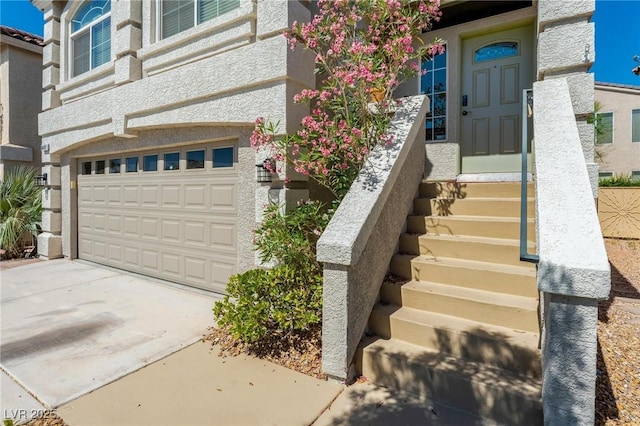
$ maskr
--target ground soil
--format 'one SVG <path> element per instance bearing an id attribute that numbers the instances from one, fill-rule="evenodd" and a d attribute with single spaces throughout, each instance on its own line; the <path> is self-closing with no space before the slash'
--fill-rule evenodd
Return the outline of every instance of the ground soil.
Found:
<path id="1" fill-rule="evenodd" d="M 610 296 L 608 300 L 599 303 L 598 337 L 598 356 L 596 392 L 596 425 L 640 425 L 640 240 L 606 240 L 605 242 L 611 266 L 612 283 Z"/>
<path id="2" fill-rule="evenodd" d="M 41 260 L 37 258 L 14 258 L 16 259 L 4 260 L 0 260 L 0 271 L 1 271 L 28 264 L 38 262 Z"/>

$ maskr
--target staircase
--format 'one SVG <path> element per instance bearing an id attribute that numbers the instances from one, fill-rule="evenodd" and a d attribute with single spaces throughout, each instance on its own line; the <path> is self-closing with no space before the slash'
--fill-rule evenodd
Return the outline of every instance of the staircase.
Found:
<path id="1" fill-rule="evenodd" d="M 414 213 L 407 218 L 407 232 L 400 237 L 399 252 L 392 260 L 390 268 L 393 276 L 382 285 L 379 302 L 374 309 L 368 322 L 371 335 L 364 339 L 356 356 L 357 367 L 364 376 L 374 383 L 416 394 L 440 404 L 468 412 L 470 417 L 511 425 L 542 424 L 538 304 L 535 265 L 519 261 L 520 183 L 431 183 L 423 182 L 413 208 Z M 529 218 L 534 216 L 534 200 L 529 198 L 527 205 Z M 529 219 L 527 236 L 534 238 L 534 220 Z M 529 252 L 535 251 L 534 243 L 529 241 Z M 528 194 L 533 194 L 533 186 L 529 183 Z"/>

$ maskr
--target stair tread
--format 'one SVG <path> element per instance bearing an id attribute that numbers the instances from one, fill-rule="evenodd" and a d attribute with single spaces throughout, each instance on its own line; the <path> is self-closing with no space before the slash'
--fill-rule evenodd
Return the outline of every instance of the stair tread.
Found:
<path id="1" fill-rule="evenodd" d="M 475 201 L 486 201 L 490 202 L 503 201 L 511 201 L 520 202 L 522 197 L 481 197 L 471 196 L 464 198 L 442 197 L 417 197 L 417 199 L 434 200 L 448 200 L 456 202 Z M 526 202 L 534 202 L 536 198 L 532 197 L 528 197 Z"/>
<path id="2" fill-rule="evenodd" d="M 538 306 L 538 302 L 537 298 L 500 293 L 484 290 L 426 281 L 412 280 L 401 285 L 405 288 L 418 291 L 437 294 L 459 299 L 464 299 L 487 304 L 498 305 L 526 310 L 537 310 Z M 398 284 L 389 284 L 393 286 Z"/>
<path id="3" fill-rule="evenodd" d="M 427 255 L 397 254 L 395 256 L 414 262 L 436 264 L 453 267 L 459 267 L 469 269 L 476 269 L 480 271 L 485 270 L 493 272 L 500 272 L 515 275 L 522 275 L 536 278 L 536 267 L 532 264 L 522 265 L 512 265 L 465 259 L 444 257 L 435 257 Z"/>
<path id="4" fill-rule="evenodd" d="M 412 216 L 430 218 L 437 220 L 469 221 L 476 222 L 497 222 L 516 223 L 520 223 L 520 217 L 514 217 L 486 216 L 470 215 L 458 215 L 442 216 L 426 215 L 413 213 L 409 215 Z M 535 223 L 535 219 L 529 218 L 526 220 L 530 223 Z"/>
<path id="5" fill-rule="evenodd" d="M 383 352 L 389 356 L 400 357 L 406 357 L 409 361 L 441 371 L 454 376 L 463 377 L 474 382 L 479 382 L 486 386 L 507 389 L 511 392 L 520 394 L 535 399 L 540 399 L 541 381 L 530 377 L 518 375 L 512 372 L 505 370 L 480 362 L 465 360 L 396 339 L 369 338 L 362 342 L 363 351 Z"/>
<path id="6" fill-rule="evenodd" d="M 448 330 L 459 333 L 481 335 L 498 340 L 503 340 L 511 345 L 517 346 L 528 349 L 534 352 L 538 352 L 539 334 L 529 331 L 524 331 L 492 324 L 480 322 L 459 317 L 407 307 L 398 307 L 394 305 L 389 305 L 377 304 L 375 308 L 380 314 L 410 322 L 427 325 L 436 329 Z"/>
<path id="7" fill-rule="evenodd" d="M 444 235 L 422 234 L 407 234 L 405 235 L 414 236 L 423 239 L 446 240 L 473 243 L 482 243 L 513 246 L 519 247 L 520 243 L 520 239 L 510 239 L 478 236 L 462 235 Z M 529 241 L 527 245 L 530 248 L 535 248 L 535 243 Z"/>

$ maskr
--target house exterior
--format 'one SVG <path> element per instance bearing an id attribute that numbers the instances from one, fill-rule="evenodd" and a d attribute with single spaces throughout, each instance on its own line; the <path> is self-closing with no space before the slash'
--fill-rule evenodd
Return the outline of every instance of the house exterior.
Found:
<path id="1" fill-rule="evenodd" d="M 315 86 L 312 57 L 299 50 L 291 52 L 282 33 L 292 22 L 310 20 L 314 4 L 308 1 L 258 0 L 125 1 L 119 0 L 65 1 L 31 0 L 45 15 L 43 94 L 39 130 L 42 141 L 43 172 L 49 177 L 43 196 L 43 232 L 37 241 L 40 256 L 79 258 L 215 292 L 223 292 L 229 275 L 255 266 L 251 235 L 266 202 L 291 203 L 309 195 L 306 179 L 286 169 L 267 183 L 257 182 L 257 167 L 269 154 L 255 153 L 248 142 L 256 117 L 267 116 L 285 132 L 295 131 L 306 108 L 292 103 L 294 93 Z M 588 72 L 594 60 L 594 0 L 558 1 L 442 1 L 443 18 L 424 39 L 442 38 L 447 52 L 421 65 L 426 74 L 403 84 L 396 92 L 397 97 L 427 94 L 429 106 L 412 97 L 406 114 L 412 121 L 397 126 L 398 140 L 419 142 L 390 156 L 399 166 L 379 166 L 388 176 L 343 202 L 351 211 L 341 219 L 339 210 L 318 245 L 319 258 L 324 264 L 323 367 L 330 376 L 347 380 L 355 365 L 359 346 L 397 246 L 415 247 L 422 244 L 403 235 L 412 208 L 426 219 L 428 210 L 451 205 L 412 200 L 416 193 L 432 194 L 431 184 L 458 187 L 461 182 L 495 182 L 520 180 L 522 137 L 531 143 L 526 160 L 528 174 L 535 176 L 537 201 L 524 201 L 539 223 L 531 222 L 540 252 L 539 274 L 534 266 L 521 273 L 530 287 L 525 302 L 530 322 L 531 356 L 543 381 L 541 399 L 539 387 L 512 400 L 493 393 L 485 401 L 497 405 L 480 414 L 492 415 L 504 408 L 507 423 L 518 424 L 530 411 L 538 424 L 543 404 L 547 424 L 592 424 L 595 379 L 597 300 L 608 294 L 606 257 L 592 200 L 597 196 L 598 165 L 594 161 L 594 129 L 588 121 L 594 106 L 593 75 Z M 507 240 L 509 271 L 521 267 L 514 238 Z M 572 245 L 589 249 L 584 256 L 564 256 Z M 518 196 L 509 196 L 509 209 L 521 207 Z M 483 213 L 483 220 L 500 224 L 493 213 Z M 517 233 L 518 215 L 507 220 Z M 567 175 L 562 161 L 579 171 Z M 469 252 L 486 253 L 482 247 L 470 245 Z M 566 370 L 573 372 L 574 382 L 565 381 Z M 507 408 L 496 406 L 507 400 L 515 403 Z M 533 102 L 524 91 L 533 88 Z"/>
<path id="2" fill-rule="evenodd" d="M 596 136 L 596 141 L 600 167 L 599 177 L 606 177 L 628 175 L 635 179 L 640 179 L 640 86 L 634 86 L 600 82 L 595 83 L 595 99 L 601 105 L 597 115 L 602 127 L 602 134 Z"/>
<path id="3" fill-rule="evenodd" d="M 13 166 L 21 164 L 29 164 L 39 168 L 40 162 L 40 139 L 37 128 L 37 116 L 40 111 L 42 89 L 40 83 L 42 76 L 42 52 L 44 44 L 41 37 L 13 28 L 0 25 L 0 180 L 4 175 L 5 171 Z"/>
<path id="4" fill-rule="evenodd" d="M 58 257 L 80 258 L 222 293 L 230 275 L 255 265 L 251 239 L 263 205 L 270 200 L 295 201 L 305 197 L 305 191 L 294 190 L 300 177 L 294 177 L 287 188 L 281 179 L 264 185 L 256 181 L 256 165 L 266 157 L 251 149 L 249 139 L 257 116 L 269 116 L 287 131 L 293 130 L 306 109 L 293 103 L 293 93 L 314 86 L 313 59 L 303 52 L 291 52 L 282 33 L 295 20 L 301 21 L 310 19 L 309 3 L 295 1 L 199 0 L 184 2 L 104 0 L 80 2 L 33 1 L 45 15 L 43 94 L 39 127 L 43 148 L 43 171 L 50 178 L 44 195 L 43 232 L 38 241 L 39 255 L 50 259 Z"/>

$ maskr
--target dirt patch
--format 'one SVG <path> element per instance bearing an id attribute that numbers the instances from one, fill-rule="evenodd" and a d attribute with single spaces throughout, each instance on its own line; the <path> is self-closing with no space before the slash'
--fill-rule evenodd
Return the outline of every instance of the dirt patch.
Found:
<path id="1" fill-rule="evenodd" d="M 25 426 L 68 426 L 63 419 L 58 416 L 53 412 L 47 412 L 44 416 L 33 419 L 26 423 L 25 422 Z"/>
<path id="2" fill-rule="evenodd" d="M 233 356 L 248 354 L 260 358 L 313 377 L 326 380 L 326 375 L 322 373 L 321 356 L 321 325 L 319 324 L 308 330 L 284 335 L 277 334 L 260 342 L 251 344 L 242 342 L 236 339 L 226 329 L 209 328 L 210 334 L 203 337 L 203 341 L 208 341 L 214 346 L 218 347 L 220 356 Z"/>
<path id="3" fill-rule="evenodd" d="M 640 241 L 626 240 L 605 240 L 610 265 L 612 278 L 610 298 L 599 303 L 597 380 L 596 385 L 596 425 L 625 425 L 640 424 Z"/>
<path id="4" fill-rule="evenodd" d="M 1 271 L 17 267 L 22 266 L 33 263 L 40 262 L 41 260 L 37 258 L 15 258 L 17 259 L 4 260 L 0 260 L 0 271 Z"/>

